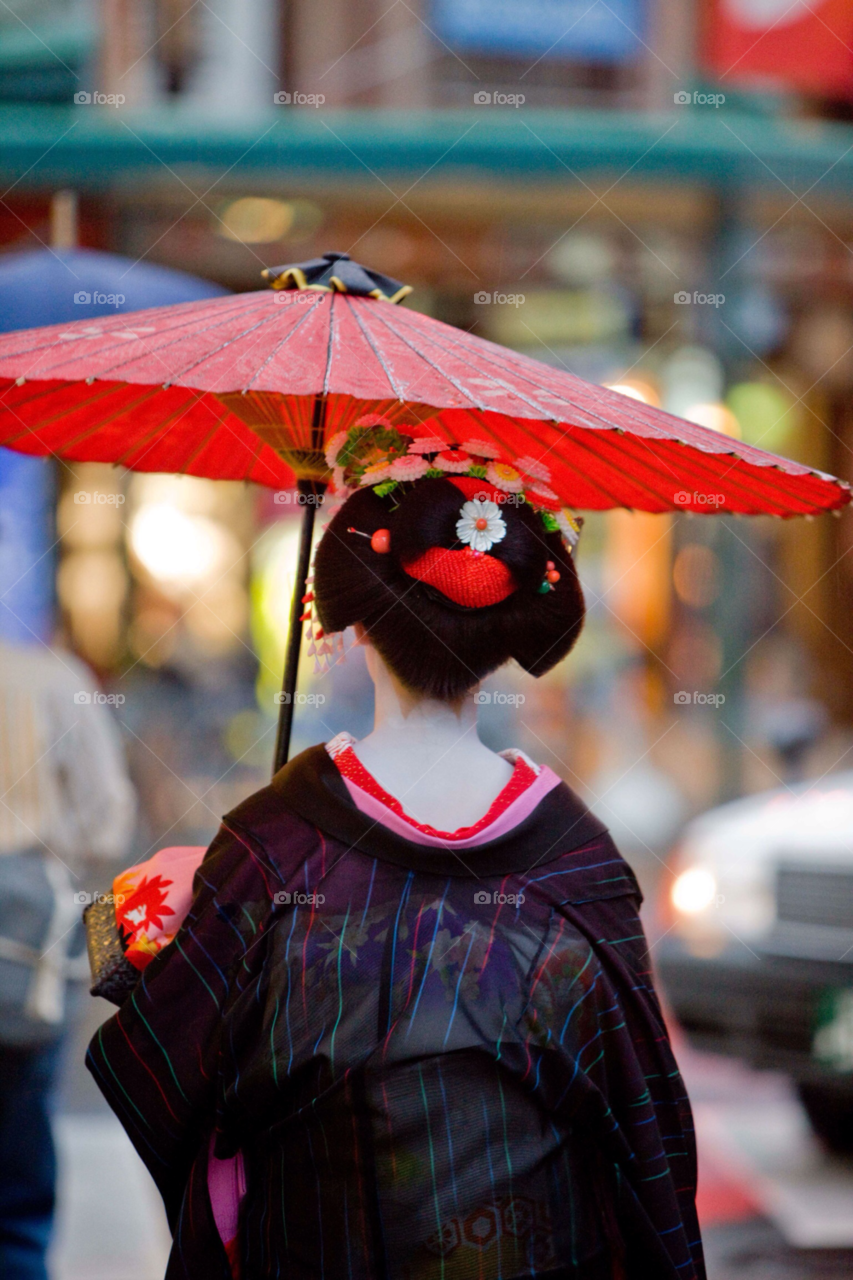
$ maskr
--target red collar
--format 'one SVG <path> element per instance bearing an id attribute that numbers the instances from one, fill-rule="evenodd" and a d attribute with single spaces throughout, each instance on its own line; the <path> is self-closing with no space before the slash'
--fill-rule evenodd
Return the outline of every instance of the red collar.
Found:
<path id="1" fill-rule="evenodd" d="M 384 789 L 359 760 L 353 749 L 353 741 L 348 734 L 341 734 L 327 745 L 327 749 L 342 776 L 380 802 L 414 829 L 429 836 L 449 841 L 470 839 L 496 821 L 510 805 L 520 797 L 536 779 L 538 773 L 522 753 L 514 753 L 512 777 L 494 800 L 486 813 L 474 824 L 449 832 L 418 821 L 406 813 L 400 801 Z"/>

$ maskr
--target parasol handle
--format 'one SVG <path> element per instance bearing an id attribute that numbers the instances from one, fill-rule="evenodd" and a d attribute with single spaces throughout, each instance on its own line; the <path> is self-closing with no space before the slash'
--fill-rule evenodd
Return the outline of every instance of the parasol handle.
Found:
<path id="1" fill-rule="evenodd" d="M 297 491 L 303 504 L 302 520 L 295 583 L 292 599 L 282 690 L 274 755 L 273 776 L 288 761 L 302 636 L 303 595 L 307 594 L 306 580 L 309 576 L 313 534 L 317 503 L 327 486 L 322 481 L 298 480 Z"/>

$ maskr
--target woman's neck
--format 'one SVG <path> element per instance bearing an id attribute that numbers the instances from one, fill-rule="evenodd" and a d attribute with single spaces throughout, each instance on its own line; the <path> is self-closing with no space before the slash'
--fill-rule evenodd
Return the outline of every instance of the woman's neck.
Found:
<path id="1" fill-rule="evenodd" d="M 414 695 L 402 688 L 381 662 L 371 664 L 376 694 L 374 730 L 354 747 L 363 765 L 390 794 L 394 795 L 413 818 L 448 831 L 474 824 L 484 815 L 512 775 L 512 765 L 480 743 L 477 733 L 477 710 L 472 693 L 453 704 Z"/>

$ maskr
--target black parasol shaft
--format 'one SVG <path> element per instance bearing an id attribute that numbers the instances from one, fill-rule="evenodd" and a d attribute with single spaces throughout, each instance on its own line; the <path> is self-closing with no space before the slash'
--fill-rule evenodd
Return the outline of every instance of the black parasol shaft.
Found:
<path id="1" fill-rule="evenodd" d="M 321 481 L 302 479 L 297 482 L 298 501 L 303 507 L 295 582 L 291 605 L 282 689 L 274 754 L 273 775 L 288 762 L 303 630 L 301 618 L 307 607 L 302 598 L 307 594 L 307 581 L 310 571 L 312 544 L 316 511 L 327 486 Z M 325 410 L 325 400 L 319 396 L 315 401 L 312 425 L 312 448 L 322 450 Z"/>

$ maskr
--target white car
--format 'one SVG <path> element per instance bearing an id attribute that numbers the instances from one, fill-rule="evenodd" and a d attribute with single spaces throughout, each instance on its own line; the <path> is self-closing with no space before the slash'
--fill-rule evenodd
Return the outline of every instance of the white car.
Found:
<path id="1" fill-rule="evenodd" d="M 739 1057 L 754 1066 L 782 1070 L 793 1078 L 816 1132 L 837 1150 L 853 1150 L 853 771 L 744 798 L 712 810 L 687 825 L 677 852 L 677 873 L 666 904 L 671 928 L 657 949 L 659 973 L 668 1002 L 695 1047 Z"/>

